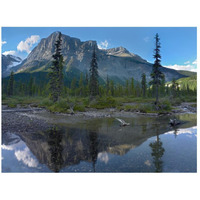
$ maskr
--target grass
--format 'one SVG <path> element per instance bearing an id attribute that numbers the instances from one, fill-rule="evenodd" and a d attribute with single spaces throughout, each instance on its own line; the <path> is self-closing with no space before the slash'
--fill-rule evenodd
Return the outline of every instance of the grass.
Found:
<path id="1" fill-rule="evenodd" d="M 170 112 L 172 108 L 170 103 L 164 104 L 165 103 L 160 103 L 159 106 L 159 110 L 154 104 L 150 103 L 142 104 L 144 103 L 142 103 L 138 103 L 134 105 L 127 105 L 118 107 L 119 110 L 122 110 L 134 112 L 148 113 L 157 113 L 166 112 Z"/>
<path id="2" fill-rule="evenodd" d="M 14 109 L 18 105 L 25 107 L 28 105 L 36 106 L 45 108 L 51 112 L 70 113 L 70 106 L 76 112 L 80 111 L 81 112 L 85 112 L 87 108 L 94 108 L 98 109 L 111 108 L 117 108 L 118 110 L 133 111 L 131 112 L 137 111 L 145 113 L 152 113 L 167 112 L 171 111 L 172 107 L 179 105 L 183 102 L 192 102 L 196 103 L 197 96 L 192 96 L 186 95 L 188 96 L 180 96 L 176 98 L 168 97 L 160 98 L 159 110 L 154 104 L 155 99 L 151 98 L 145 98 L 139 97 L 141 98 L 125 97 L 113 97 L 109 96 L 105 97 L 98 97 L 92 100 L 87 97 L 70 97 L 60 98 L 59 102 L 53 103 L 49 98 L 39 97 L 21 97 L 17 96 L 9 97 L 2 96 L 2 104 L 5 104 Z M 133 105 L 122 105 L 125 103 L 133 103 Z"/>
<path id="3" fill-rule="evenodd" d="M 103 97 L 92 100 L 89 104 L 89 107 L 98 109 L 111 108 L 115 108 L 118 104 L 119 106 L 119 102 L 116 101 L 113 97 L 109 96 L 107 97 Z"/>
<path id="4" fill-rule="evenodd" d="M 41 97 L 26 97 L 14 96 L 12 97 L 3 97 L 2 100 L 2 104 L 4 105 L 8 105 L 8 106 L 13 108 L 16 107 L 18 106 L 16 105 L 21 105 L 22 107 L 26 107 L 28 105 L 32 104 L 32 106 L 38 106 L 40 102 L 41 102 L 43 98 Z"/>
<path id="5" fill-rule="evenodd" d="M 61 98 L 58 102 L 54 103 L 50 100 L 49 99 L 45 99 L 41 102 L 39 106 L 45 108 L 51 112 L 68 113 L 72 112 L 70 110 L 70 106 L 72 107 L 74 111 L 78 111 L 83 112 L 85 111 L 85 107 L 82 103 L 81 105 L 80 99 L 78 100 L 74 98 L 71 99 L 67 98 Z"/>

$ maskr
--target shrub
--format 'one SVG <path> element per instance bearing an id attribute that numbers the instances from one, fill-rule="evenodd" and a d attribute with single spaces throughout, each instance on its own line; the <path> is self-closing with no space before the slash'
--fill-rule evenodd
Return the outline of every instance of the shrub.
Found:
<path id="1" fill-rule="evenodd" d="M 109 96 L 107 97 L 102 97 L 95 100 L 92 100 L 90 103 L 90 107 L 99 109 L 108 108 L 113 108 L 117 106 L 117 103 L 113 97 Z"/>
<path id="2" fill-rule="evenodd" d="M 54 103 L 49 102 L 49 105 L 47 102 L 46 107 L 47 109 L 52 112 L 69 113 L 67 112 L 69 112 L 69 108 L 70 108 L 67 102 L 68 101 L 62 100 L 61 100 L 57 102 L 53 104 Z"/>
<path id="3" fill-rule="evenodd" d="M 171 108 L 171 104 L 169 100 L 165 99 L 161 101 L 160 104 L 161 110 L 168 111 L 170 111 L 172 107 Z"/>
<path id="4" fill-rule="evenodd" d="M 74 107 L 74 111 L 86 112 L 85 111 L 85 106 L 83 105 L 75 105 Z"/>
<path id="5" fill-rule="evenodd" d="M 53 105 L 53 101 L 52 101 L 48 99 L 44 99 L 39 105 L 41 107 L 49 107 Z"/>
<path id="6" fill-rule="evenodd" d="M 8 107 L 12 108 L 16 108 L 17 106 L 18 105 L 14 102 L 9 102 L 8 105 Z"/>

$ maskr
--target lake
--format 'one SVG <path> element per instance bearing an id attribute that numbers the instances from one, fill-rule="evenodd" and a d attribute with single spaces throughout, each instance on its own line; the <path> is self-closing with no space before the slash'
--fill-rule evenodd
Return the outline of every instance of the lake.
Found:
<path id="1" fill-rule="evenodd" d="M 8 132 L 2 135 L 2 172 L 94 172 L 197 172 L 197 137 L 196 114 L 183 114 L 175 116 L 184 123 L 175 129 L 169 126 L 169 122 L 170 116 L 150 117 L 149 116 L 137 115 L 134 117 L 122 117 L 125 121 L 130 123 L 130 126 L 120 127 L 118 121 L 114 118 L 103 118 L 82 120 L 74 121 L 74 123 L 65 123 L 61 120 L 46 131 L 34 133 L 21 133 L 19 134 Z"/>

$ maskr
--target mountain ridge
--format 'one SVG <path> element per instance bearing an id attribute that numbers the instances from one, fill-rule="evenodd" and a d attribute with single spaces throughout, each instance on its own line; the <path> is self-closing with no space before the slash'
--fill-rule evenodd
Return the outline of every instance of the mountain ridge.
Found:
<path id="1" fill-rule="evenodd" d="M 142 73 L 145 73 L 147 77 L 147 81 L 150 81 L 150 76 L 152 69 L 152 64 L 147 62 L 146 60 L 135 54 L 130 52 L 125 48 L 121 46 L 119 47 L 107 49 L 99 49 L 96 41 L 92 40 L 85 41 L 81 41 L 80 39 L 72 37 L 62 34 L 62 53 L 64 60 L 64 74 L 66 74 L 69 70 L 74 68 L 78 69 L 81 73 L 85 73 L 89 71 L 92 54 L 94 47 L 96 51 L 98 62 L 98 69 L 100 77 L 105 81 L 108 75 L 111 79 L 114 77 L 122 81 L 122 82 L 133 77 L 135 80 L 140 81 Z M 58 32 L 55 32 L 46 38 L 41 39 L 39 43 L 31 52 L 28 56 L 21 64 L 17 66 L 17 70 L 16 73 L 32 73 L 36 71 L 43 71 L 48 72 L 50 67 L 52 63 L 52 55 L 55 49 L 55 42 L 58 36 Z M 178 79 L 186 76 L 179 73 L 175 70 L 162 67 L 161 70 L 165 73 L 166 81 L 171 81 L 173 78 Z"/>

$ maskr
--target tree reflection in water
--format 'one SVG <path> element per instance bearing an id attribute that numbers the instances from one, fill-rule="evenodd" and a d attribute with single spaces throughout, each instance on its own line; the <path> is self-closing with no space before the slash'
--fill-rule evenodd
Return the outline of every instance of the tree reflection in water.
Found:
<path id="1" fill-rule="evenodd" d="M 178 130 L 175 126 L 173 129 L 174 129 L 174 135 L 176 139 L 178 131 Z"/>
<path id="2" fill-rule="evenodd" d="M 98 152 L 98 137 L 97 132 L 91 131 L 89 134 L 90 144 L 90 148 L 89 146 L 90 151 L 90 155 L 92 160 L 93 165 L 93 169 L 94 173 L 96 171 L 95 166 L 97 160 Z"/>
<path id="3" fill-rule="evenodd" d="M 63 148 L 61 144 L 63 136 L 63 134 L 61 130 L 57 130 L 59 129 L 56 127 L 52 127 L 48 132 L 48 141 L 50 156 L 51 161 L 49 166 L 51 170 L 55 172 L 59 172 L 62 167 L 64 163 L 62 155 L 63 149 Z"/>
<path id="4" fill-rule="evenodd" d="M 165 151 L 165 150 L 162 146 L 162 142 L 160 140 L 158 132 L 158 129 L 156 129 L 156 133 L 157 137 L 156 141 L 149 144 L 150 148 L 151 146 L 152 152 L 151 154 L 153 158 L 153 162 L 155 166 L 155 172 L 162 172 L 163 162 L 161 159 Z"/>

